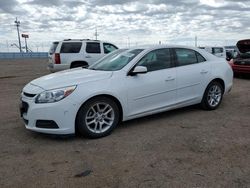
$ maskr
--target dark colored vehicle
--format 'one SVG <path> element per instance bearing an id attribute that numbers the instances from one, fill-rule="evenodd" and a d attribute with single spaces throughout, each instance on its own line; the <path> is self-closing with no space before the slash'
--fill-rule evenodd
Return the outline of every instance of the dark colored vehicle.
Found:
<path id="1" fill-rule="evenodd" d="M 242 40 L 238 41 L 236 45 L 239 51 L 238 55 L 234 58 L 230 60 L 229 64 L 230 64 L 232 68 L 234 73 L 237 74 L 241 74 L 243 73 L 250 74 L 250 39 L 244 39 L 246 40 Z"/>

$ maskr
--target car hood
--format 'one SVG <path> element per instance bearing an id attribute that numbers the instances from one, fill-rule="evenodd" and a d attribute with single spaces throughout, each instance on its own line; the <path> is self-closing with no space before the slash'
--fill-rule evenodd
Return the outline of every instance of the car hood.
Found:
<path id="1" fill-rule="evenodd" d="M 246 40 L 242 40 L 238 41 L 236 45 L 240 52 L 243 53 L 250 52 L 250 39 L 244 39 Z"/>
<path id="2" fill-rule="evenodd" d="M 88 82 L 106 79 L 112 76 L 112 72 L 110 71 L 101 71 L 85 69 L 81 68 L 77 68 L 77 69 L 62 71 L 44 76 L 39 78 L 32 81 L 31 80 L 31 84 L 42 88 L 45 90 L 48 90 L 57 88 L 70 86 Z"/>

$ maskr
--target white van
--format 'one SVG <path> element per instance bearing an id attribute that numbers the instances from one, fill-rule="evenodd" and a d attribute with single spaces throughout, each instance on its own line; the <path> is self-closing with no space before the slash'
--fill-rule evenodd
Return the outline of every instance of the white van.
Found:
<path id="1" fill-rule="evenodd" d="M 226 59 L 226 51 L 224 47 L 217 47 L 207 46 L 205 47 L 198 47 L 202 49 L 203 49 L 212 54 L 218 57 L 220 57 Z"/>

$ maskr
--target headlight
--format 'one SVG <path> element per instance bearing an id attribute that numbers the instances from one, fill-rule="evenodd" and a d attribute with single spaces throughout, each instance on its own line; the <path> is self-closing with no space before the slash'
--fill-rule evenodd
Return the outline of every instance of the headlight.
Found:
<path id="1" fill-rule="evenodd" d="M 45 91 L 39 94 L 35 99 L 35 103 L 51 103 L 56 102 L 61 100 L 69 95 L 75 90 L 76 86 L 71 86 L 69 87 L 62 88 L 51 90 Z"/>

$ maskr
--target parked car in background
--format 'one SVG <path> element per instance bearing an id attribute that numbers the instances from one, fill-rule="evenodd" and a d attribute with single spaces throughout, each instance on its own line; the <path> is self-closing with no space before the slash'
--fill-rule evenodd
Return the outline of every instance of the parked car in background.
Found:
<path id="1" fill-rule="evenodd" d="M 238 55 L 238 50 L 237 46 L 224 46 L 224 47 L 226 50 L 226 60 L 229 61 L 234 58 Z"/>
<path id="2" fill-rule="evenodd" d="M 205 50 L 210 53 L 218 57 L 226 59 L 227 55 L 226 57 L 226 51 L 224 47 L 217 47 L 208 46 L 204 47 L 200 47 L 200 48 Z"/>
<path id="3" fill-rule="evenodd" d="M 117 126 L 119 122 L 186 106 L 190 105 L 199 104 L 205 109 L 210 110 L 214 110 L 219 107 L 224 94 L 230 91 L 232 87 L 233 73 L 231 68 L 227 62 L 222 58 L 218 58 L 205 51 L 196 48 L 181 46 L 172 46 L 158 45 L 152 46 L 138 47 L 126 50 L 115 51 L 91 66 L 87 69 L 81 68 L 63 71 L 41 77 L 30 82 L 23 88 L 21 96 L 22 101 L 20 111 L 27 129 L 43 133 L 58 134 L 69 134 L 77 132 L 88 137 L 95 138 L 106 136 Z"/>
<path id="4" fill-rule="evenodd" d="M 115 45 L 109 42 L 99 41 L 100 40 L 78 39 L 64 39 L 66 40 L 53 42 L 49 51 L 49 60 L 48 67 L 51 72 L 59 71 L 61 70 L 79 67 L 87 67 L 95 62 L 107 54 L 117 49 L 118 49 Z"/>
<path id="5" fill-rule="evenodd" d="M 240 74 L 244 74 L 242 73 L 249 74 L 250 74 L 250 39 L 244 39 L 246 40 L 242 40 L 238 41 L 236 45 L 239 51 L 238 55 L 235 58 L 231 59 L 229 63 L 231 66 L 235 75 Z"/>

